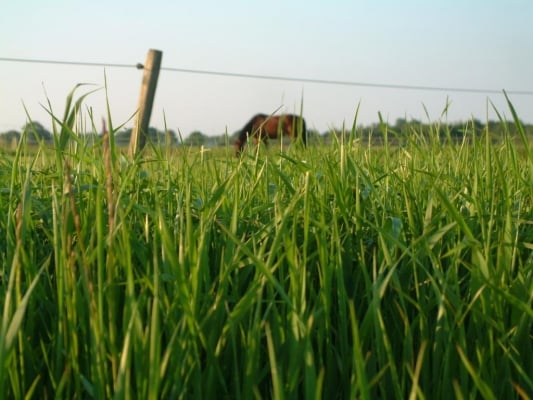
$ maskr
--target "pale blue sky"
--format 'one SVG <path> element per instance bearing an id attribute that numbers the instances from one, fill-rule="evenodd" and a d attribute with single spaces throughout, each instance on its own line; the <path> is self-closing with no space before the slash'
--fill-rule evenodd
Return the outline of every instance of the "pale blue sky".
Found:
<path id="1" fill-rule="evenodd" d="M 398 85 L 533 91 L 533 0 L 492 0 L 316 1 L 161 1 L 112 1 L 4 0 L 0 17 L 0 57 L 128 64 L 144 63 L 149 48 L 163 50 L 163 67 L 194 69 Z M 303 97 L 304 115 L 310 126 L 322 132 L 332 127 L 352 124 L 356 108 L 360 105 L 358 123 L 367 124 L 378 121 L 378 111 L 391 123 L 400 118 L 427 120 L 426 109 L 431 120 L 438 120 L 448 100 L 450 104 L 447 121 L 465 121 L 473 117 L 483 120 L 497 118 L 489 104 L 489 99 L 503 115 L 510 115 L 502 94 L 475 94 L 440 91 L 422 91 L 246 79 L 161 71 L 150 125 L 162 128 L 166 117 L 167 126 L 186 136 L 195 129 L 210 135 L 239 130 L 254 113 L 275 111 L 298 112 Z M 50 127 L 50 119 L 40 105 L 50 100 L 54 112 L 61 117 L 67 95 L 77 83 L 86 82 L 104 86 L 104 68 L 0 62 L 0 132 L 20 128 L 27 122 L 23 102 L 32 118 Z M 138 69 L 105 68 L 113 124 L 123 124 L 136 110 L 142 73 Z M 533 123 L 533 95 L 510 95 L 523 121 Z M 84 104 L 93 110 L 98 126 L 105 113 L 105 94 L 103 90 L 90 96 Z"/>

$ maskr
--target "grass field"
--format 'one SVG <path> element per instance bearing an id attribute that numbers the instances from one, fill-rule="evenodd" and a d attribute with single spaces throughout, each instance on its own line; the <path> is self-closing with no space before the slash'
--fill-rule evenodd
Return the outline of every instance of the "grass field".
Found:
<path id="1" fill-rule="evenodd" d="M 533 153 L 525 133 L 493 144 L 488 131 L 482 138 L 466 135 L 463 143 L 445 143 L 432 132 L 412 131 L 404 145 L 375 148 L 361 143 L 353 130 L 332 145 L 302 149 L 294 145 L 284 152 L 249 149 L 241 159 L 234 158 L 232 148 L 207 151 L 195 148 L 149 149 L 133 162 L 106 140 L 89 147 L 78 138 L 73 110 L 56 127 L 55 149 L 30 149 L 21 142 L 15 154 L 0 153 L 0 295 L 3 311 L 0 339 L 0 392 L 5 398 L 230 399 L 268 398 L 345 399 L 451 399 L 533 399 Z"/>

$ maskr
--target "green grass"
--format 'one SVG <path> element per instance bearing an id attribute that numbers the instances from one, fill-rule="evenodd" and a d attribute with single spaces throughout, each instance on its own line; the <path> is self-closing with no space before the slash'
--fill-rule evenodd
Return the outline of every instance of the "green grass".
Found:
<path id="1" fill-rule="evenodd" d="M 356 130 L 328 146 L 262 151 L 249 148 L 241 160 L 233 157 L 232 149 L 204 151 L 192 148 L 173 150 L 150 149 L 132 162 L 105 140 L 91 148 L 77 135 L 78 107 L 69 99 L 64 118 L 56 120 L 54 149 L 31 151 L 21 142 L 15 155 L 0 154 L 0 283 L 3 314 L 0 335 L 0 392 L 8 398 L 219 398 L 238 399 L 261 398 L 398 398 L 442 399 L 457 398 L 533 398 L 533 159 L 527 136 L 521 135 L 519 145 L 507 134 L 500 143 L 470 136 L 462 144 L 444 143 L 430 132 L 412 131 L 404 145 L 373 148 L 359 142 Z"/>

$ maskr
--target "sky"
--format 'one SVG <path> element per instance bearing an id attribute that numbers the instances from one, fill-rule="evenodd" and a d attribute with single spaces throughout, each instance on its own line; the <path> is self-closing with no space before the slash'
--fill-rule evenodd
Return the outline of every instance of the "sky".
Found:
<path id="1" fill-rule="evenodd" d="M 323 132 L 344 126 L 369 125 L 382 118 L 390 124 L 401 118 L 426 122 L 465 122 L 475 118 L 483 122 L 498 119 L 494 108 L 506 118 L 512 117 L 501 89 L 506 90 L 519 116 L 524 122 L 533 124 L 533 0 L 366 0 L 289 0 L 249 1 L 111 0 L 27 0 L 23 1 L 3 0 L 0 22 L 0 131 L 19 130 L 32 118 L 51 130 L 53 115 L 61 120 L 68 96 L 79 83 L 87 84 L 76 88 L 75 97 L 91 92 L 83 101 L 81 120 L 84 125 L 92 118 L 99 127 L 109 108 L 113 126 L 133 127 L 143 73 L 134 66 L 145 61 L 149 48 L 163 51 L 162 64 L 150 124 L 159 129 L 171 129 L 186 137 L 194 130 L 213 136 L 238 131 L 256 113 L 302 112 L 310 128 Z M 344 85 L 243 78 L 171 71 L 163 69 L 185 69 L 351 82 L 364 84 Z M 96 63 L 109 66 L 93 66 L 11 62 L 4 58 Z M 440 88 L 445 90 L 412 90 L 389 87 L 394 85 Z M 474 93 L 453 91 L 449 88 L 493 90 L 497 93 Z M 108 64 L 132 65 L 127 68 L 112 67 Z M 522 90 L 531 94 L 512 94 Z"/>

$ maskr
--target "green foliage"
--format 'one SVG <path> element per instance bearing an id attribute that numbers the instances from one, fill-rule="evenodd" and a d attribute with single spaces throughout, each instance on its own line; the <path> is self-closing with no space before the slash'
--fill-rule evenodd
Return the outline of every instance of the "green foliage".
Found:
<path id="1" fill-rule="evenodd" d="M 395 145 L 405 143 L 409 137 L 414 134 L 428 139 L 438 137 L 441 141 L 459 143 L 464 139 L 471 140 L 472 137 L 480 137 L 488 129 L 494 142 L 501 142 L 507 133 L 519 137 L 521 128 L 523 134 L 529 138 L 533 137 L 533 125 L 525 125 L 520 120 L 506 121 L 501 120 L 482 123 L 478 120 L 449 124 L 429 124 L 414 120 L 409 121 L 403 118 L 398 118 L 394 124 L 383 123 L 357 126 L 354 133 L 360 141 L 376 145 L 383 145 L 384 129 L 389 133 L 388 142 Z M 239 130 L 230 135 L 226 133 L 214 136 L 198 131 L 193 131 L 182 140 L 175 131 L 150 127 L 148 135 L 148 141 L 155 145 L 178 146 L 182 144 L 188 146 L 223 147 L 237 138 Z M 322 133 L 311 128 L 307 130 L 308 145 L 319 145 L 328 144 L 335 140 L 342 140 L 341 136 L 346 133 L 345 128 L 334 128 Z M 123 148 L 129 145 L 132 128 L 125 128 L 114 132 L 115 143 Z M 11 131 L 0 134 L 0 144 L 10 145 L 14 136 L 18 140 L 17 131 Z M 33 122 L 39 137 L 45 137 L 44 141 L 50 141 L 52 136 L 39 122 Z M 79 105 L 74 107 L 69 103 L 70 108 L 66 108 L 74 115 L 79 111 Z M 88 138 L 96 132 L 85 132 L 84 137 Z M 69 121 L 65 116 L 64 121 Z"/>
<path id="2" fill-rule="evenodd" d="M 238 160 L 231 149 L 151 148 L 133 162 L 102 140 L 32 150 L 21 143 L 14 156 L 0 154 L 0 296 L 3 312 L 0 334 L 0 392 L 8 398 L 408 398 L 531 398 L 533 394 L 533 206 L 532 157 L 526 133 L 517 145 L 506 123 L 502 141 L 494 144 L 490 132 L 476 133 L 474 125 L 465 125 L 465 140 L 442 143 L 439 126 L 411 129 L 400 145 L 389 143 L 389 127 L 382 123 L 383 147 L 363 146 L 355 129 L 333 137 L 329 146 L 289 147 L 287 152 L 250 146 Z M 63 123 L 71 138 L 79 137 L 75 124 Z"/>
<path id="3" fill-rule="evenodd" d="M 208 137 L 202 133 L 198 131 L 194 131 L 184 140 L 184 144 L 190 146 L 204 146 L 207 141 Z"/>
<path id="4" fill-rule="evenodd" d="M 151 143 L 154 145 L 174 146 L 177 145 L 177 137 L 174 131 L 170 130 L 161 131 L 155 128 L 151 127 L 149 129 L 147 143 Z M 128 128 L 116 132 L 114 136 L 116 144 L 120 146 L 125 147 L 129 145 L 132 132 L 132 128 Z"/>
<path id="5" fill-rule="evenodd" d="M 43 142 L 52 142 L 53 138 L 52 134 L 38 122 L 29 122 L 22 128 L 22 135 L 26 137 L 28 144 L 37 144 Z"/>

